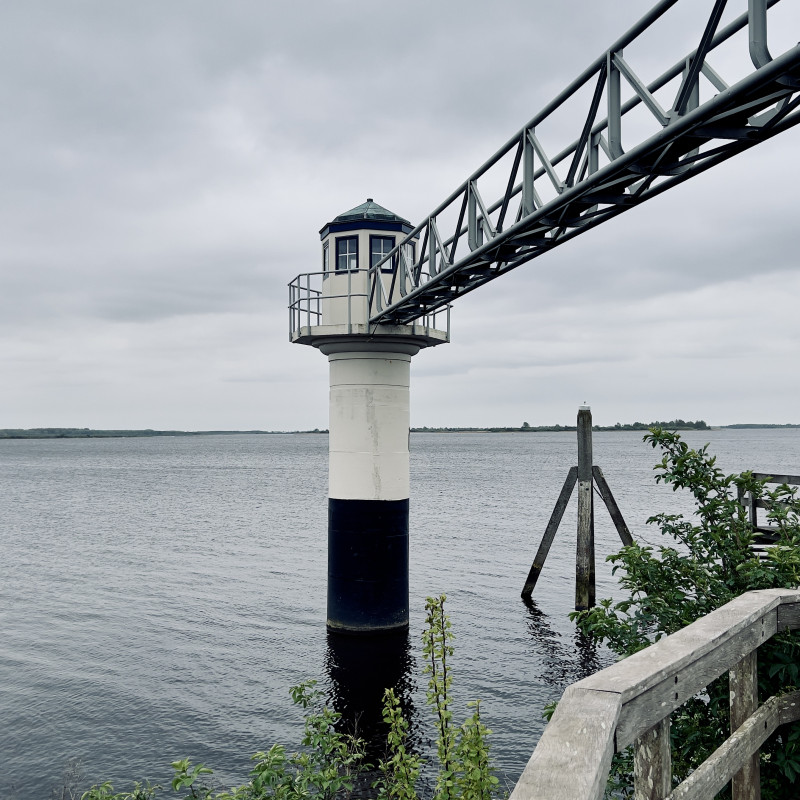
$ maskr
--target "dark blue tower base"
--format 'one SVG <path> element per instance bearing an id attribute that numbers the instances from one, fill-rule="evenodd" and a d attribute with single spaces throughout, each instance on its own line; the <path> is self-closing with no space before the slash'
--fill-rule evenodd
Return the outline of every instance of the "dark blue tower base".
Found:
<path id="1" fill-rule="evenodd" d="M 332 631 L 356 634 L 372 634 L 407 629 L 409 622 L 409 560 L 408 537 L 409 499 L 393 501 L 329 499 L 327 627 Z"/>

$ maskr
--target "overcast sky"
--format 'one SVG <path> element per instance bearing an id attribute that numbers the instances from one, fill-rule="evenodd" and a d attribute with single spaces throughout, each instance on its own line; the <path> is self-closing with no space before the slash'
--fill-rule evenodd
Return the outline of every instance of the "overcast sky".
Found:
<path id="1" fill-rule="evenodd" d="M 319 269 L 321 226 L 369 197 L 416 224 L 650 7 L 650 2 L 429 0 L 425 2 L 212 0 L 5 0 L 0 6 L 0 427 L 68 426 L 101 428 L 301 429 L 327 426 L 327 362 L 320 352 L 287 342 L 287 282 L 299 273 Z M 722 424 L 737 422 L 800 422 L 797 212 L 800 130 L 794 128 L 457 301 L 452 313 L 452 343 L 417 355 L 412 366 L 412 425 L 569 424 L 585 400 L 600 424 L 682 417 Z M 634 65 L 650 80 L 696 46 L 701 20 L 686 30 L 684 9 L 712 7 L 710 0 L 684 0 Z M 800 7 L 784 0 L 781 21 L 769 31 L 773 55 L 800 39 Z M 746 0 L 729 0 L 737 14 Z"/>

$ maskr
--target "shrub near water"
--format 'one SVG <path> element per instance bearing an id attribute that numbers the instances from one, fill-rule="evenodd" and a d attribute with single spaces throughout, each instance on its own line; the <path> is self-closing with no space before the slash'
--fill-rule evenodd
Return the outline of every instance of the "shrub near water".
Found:
<path id="1" fill-rule="evenodd" d="M 629 597 L 617 604 L 605 599 L 596 608 L 573 615 L 582 631 L 603 640 L 619 656 L 627 656 L 680 629 L 745 592 L 770 588 L 795 588 L 800 586 L 800 498 L 785 484 L 771 492 L 749 472 L 725 476 L 704 447 L 693 451 L 675 433 L 653 428 L 644 440 L 663 451 L 656 480 L 690 492 L 695 502 L 695 515 L 689 520 L 680 515 L 657 514 L 647 522 L 658 527 L 668 542 L 656 549 L 638 542 L 609 557 L 620 572 L 620 583 Z M 703 695 L 691 699 L 672 715 L 672 765 L 675 782 L 682 780 L 729 736 L 729 693 L 727 675 L 713 682 Z M 787 800 L 800 797 L 800 722 L 780 728 L 761 749 L 762 797 L 766 800 Z M 800 687 L 800 634 L 792 632 L 775 636 L 758 649 L 758 675 L 760 700 Z M 776 545 L 768 549 L 766 559 L 760 560 L 751 549 L 753 533 L 745 508 L 737 501 L 737 490 L 752 492 L 755 497 L 771 501 L 768 517 L 780 536 Z M 609 789 L 624 797 L 632 796 L 632 759 L 629 752 L 615 757 Z"/>
<path id="2" fill-rule="evenodd" d="M 372 769 L 365 761 L 364 740 L 337 731 L 342 716 L 325 705 L 313 679 L 291 689 L 292 700 L 304 710 L 305 718 L 302 750 L 288 755 L 283 745 L 275 744 L 268 751 L 255 753 L 249 782 L 226 791 L 215 791 L 207 781 L 212 769 L 185 759 L 171 763 L 174 773 L 170 788 L 188 800 L 330 800 L 350 797 L 360 775 Z M 426 627 L 423 633 L 424 672 L 429 676 L 427 700 L 436 717 L 438 770 L 433 800 L 490 800 L 498 784 L 489 756 L 488 731 L 480 719 L 480 700 L 470 704 L 474 711 L 462 725 L 456 727 L 450 707 L 452 675 L 449 659 L 453 654 L 451 624 L 444 610 L 445 595 L 428 599 L 426 605 Z M 386 758 L 376 767 L 380 777 L 372 786 L 378 800 L 417 800 L 420 777 L 425 761 L 408 746 L 409 725 L 402 712 L 399 700 L 391 688 L 384 693 L 383 718 L 388 728 Z M 94 786 L 82 795 L 81 800 L 153 800 L 163 787 L 137 782 L 132 790 L 115 794 L 112 784 L 107 782 Z"/>

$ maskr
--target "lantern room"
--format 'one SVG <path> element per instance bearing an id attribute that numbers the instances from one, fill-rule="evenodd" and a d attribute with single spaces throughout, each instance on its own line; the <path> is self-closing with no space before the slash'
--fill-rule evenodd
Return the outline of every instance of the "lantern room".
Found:
<path id="1" fill-rule="evenodd" d="M 289 284 L 289 337 L 292 342 L 319 347 L 332 337 L 368 336 L 372 341 L 377 336 L 412 336 L 424 348 L 449 341 L 449 305 L 429 312 L 421 306 L 419 317 L 410 323 L 396 324 L 380 318 L 380 312 L 413 290 L 413 277 L 420 269 L 425 270 L 425 254 L 419 251 L 419 238 L 410 222 L 374 202 L 373 198 L 337 216 L 319 231 L 322 247 L 320 269 L 299 275 Z"/>
<path id="2" fill-rule="evenodd" d="M 371 197 L 366 202 L 339 215 L 321 229 L 323 285 L 322 292 L 321 325 L 366 324 L 375 307 L 375 298 L 370 302 L 369 270 L 382 263 L 380 270 L 385 296 L 393 291 L 392 279 L 397 269 L 399 254 L 392 258 L 387 258 L 397 245 L 414 230 L 409 222 L 374 202 Z M 409 269 L 415 261 L 417 241 L 413 239 L 402 246 L 402 256 Z M 400 292 L 395 279 L 394 294 Z"/>

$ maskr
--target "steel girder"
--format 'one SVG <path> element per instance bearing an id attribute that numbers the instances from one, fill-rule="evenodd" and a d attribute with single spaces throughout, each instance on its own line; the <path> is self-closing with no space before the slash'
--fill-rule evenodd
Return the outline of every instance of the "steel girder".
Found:
<path id="1" fill-rule="evenodd" d="M 748 11 L 718 31 L 727 0 L 715 0 L 703 27 L 698 48 L 646 85 L 623 56 L 623 49 L 635 44 L 678 0 L 662 0 L 429 215 L 370 272 L 371 323 L 405 324 L 545 253 L 576 236 L 800 122 L 800 44 L 773 58 L 767 46 L 768 11 L 780 0 L 748 0 Z M 548 155 L 537 132 L 564 103 L 577 100 L 588 104 L 578 138 L 555 155 Z M 709 55 L 737 34 L 749 73 L 730 85 L 710 66 Z M 621 135 L 634 110 L 640 115 L 636 125 L 641 128 L 642 105 L 658 129 L 625 151 Z M 488 205 L 478 184 L 491 182 L 504 187 Z M 413 239 L 421 244 L 415 263 L 406 263 L 403 245 Z M 382 269 L 391 260 L 393 275 L 390 285 L 380 279 Z M 605 105 L 606 117 L 598 121 L 598 112 Z M 628 86 L 628 99 L 623 99 L 622 86 Z M 699 0 L 687 0 L 695 10 Z"/>

